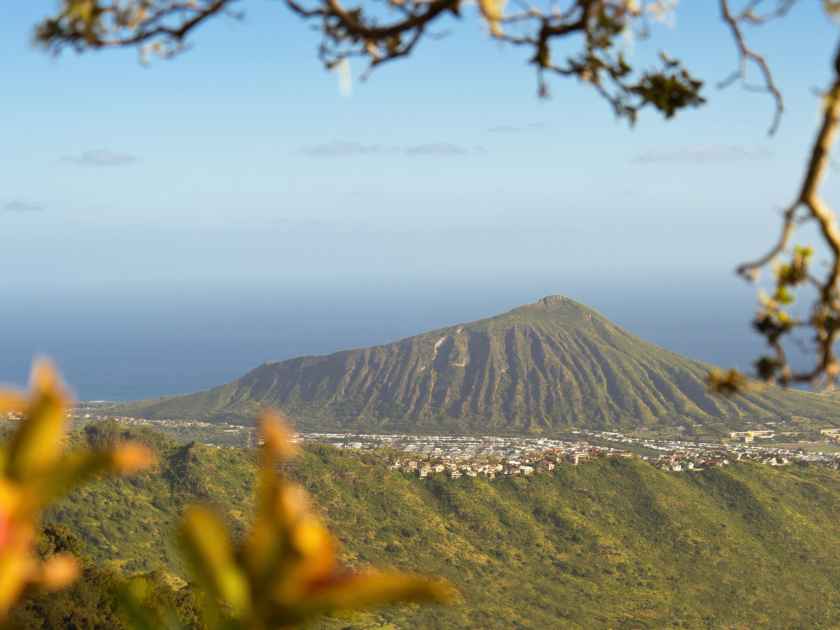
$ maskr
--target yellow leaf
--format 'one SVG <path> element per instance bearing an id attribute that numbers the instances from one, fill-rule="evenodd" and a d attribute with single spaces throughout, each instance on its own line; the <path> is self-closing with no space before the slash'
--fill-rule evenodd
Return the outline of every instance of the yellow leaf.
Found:
<path id="1" fill-rule="evenodd" d="M 155 453 L 151 449 L 144 445 L 133 442 L 128 442 L 117 445 L 111 455 L 113 470 L 119 474 L 130 475 L 153 466 L 157 461 Z"/>
<path id="2" fill-rule="evenodd" d="M 309 497 L 303 488 L 294 484 L 284 484 L 278 489 L 277 502 L 278 517 L 285 526 L 291 526 L 292 523 L 302 518 L 309 513 L 310 509 Z"/>
<path id="3" fill-rule="evenodd" d="M 312 584 L 319 584 L 329 580 L 336 574 L 337 562 L 335 541 L 327 529 L 312 515 L 308 515 L 293 526 L 290 538 L 292 553 L 285 570 L 278 573 L 273 588 L 274 597 L 277 602 L 282 602 L 286 605 L 293 605 L 310 590 Z"/>
<path id="4" fill-rule="evenodd" d="M 14 479 L 26 479 L 42 473 L 56 463 L 62 453 L 67 421 L 66 414 L 69 403 L 69 398 L 50 362 L 40 361 L 34 365 L 31 381 L 31 398 L 26 415 L 12 438 L 6 465 L 9 475 Z"/>
<path id="5" fill-rule="evenodd" d="M 277 533 L 277 529 L 269 519 L 263 518 L 258 518 L 251 528 L 245 540 L 243 549 L 245 562 L 250 575 L 258 581 L 263 580 L 277 568 L 279 547 L 281 541 Z"/>
<path id="6" fill-rule="evenodd" d="M 307 576 L 311 579 L 318 579 L 331 573 L 334 569 L 336 564 L 335 551 L 335 544 L 329 531 L 313 516 L 308 516 L 294 527 L 292 533 L 292 539 L 295 550 L 301 555 Z"/>
<path id="7" fill-rule="evenodd" d="M 269 409 L 262 412 L 258 421 L 259 430 L 264 442 L 264 448 L 267 454 L 274 458 L 290 458 L 296 456 L 299 450 L 293 440 L 293 434 L 289 427 L 287 420 L 276 410 Z"/>
<path id="8" fill-rule="evenodd" d="M 4 390 L 0 389 L 0 413 L 12 413 L 21 414 L 25 412 L 28 405 L 28 401 L 25 395 L 21 392 L 14 390 Z"/>
<path id="9" fill-rule="evenodd" d="M 36 569 L 35 561 L 29 554 L 19 549 L 8 549 L 0 555 L 0 618 L 4 617 L 19 598 L 25 586 L 32 576 Z"/>
<path id="10" fill-rule="evenodd" d="M 80 571 L 78 562 L 72 555 L 63 553 L 54 555 L 45 561 L 41 568 L 41 574 L 38 581 L 42 587 L 49 591 L 56 591 L 65 588 L 74 582 L 77 578 Z"/>
<path id="11" fill-rule="evenodd" d="M 46 395 L 64 389 L 57 371 L 53 363 L 47 359 L 41 358 L 34 361 L 30 376 L 30 389 L 34 395 Z"/>
<path id="12" fill-rule="evenodd" d="M 110 453 L 79 451 L 64 456 L 47 470 L 37 476 L 33 476 L 26 480 L 26 494 L 24 502 L 25 507 L 33 513 L 38 511 L 50 503 L 63 497 L 79 486 L 111 470 L 112 466 Z"/>
<path id="13" fill-rule="evenodd" d="M 250 602 L 250 590 L 247 580 L 235 562 L 232 545 L 227 529 L 221 519 L 210 509 L 198 506 L 191 506 L 185 513 L 180 530 L 182 545 L 193 566 L 197 578 L 211 590 L 211 596 L 220 599 L 228 605 L 235 616 L 240 615 L 248 610 Z"/>
<path id="14" fill-rule="evenodd" d="M 291 610 L 295 618 L 302 619 L 318 614 L 405 602 L 430 602 L 447 603 L 453 601 L 457 595 L 457 591 L 446 581 L 395 572 L 366 571 L 368 572 L 351 573 L 318 583 L 313 584 L 305 596 L 295 603 Z"/>
<path id="15" fill-rule="evenodd" d="M 504 9 L 506 4 L 506 0 L 478 0 L 478 4 L 481 12 L 488 24 L 492 35 L 497 36 L 502 35 L 501 21 L 504 16 Z"/>
<path id="16" fill-rule="evenodd" d="M 16 484 L 0 477 L 0 515 L 5 518 L 17 511 L 21 503 L 23 497 L 23 493 L 20 487 Z"/>

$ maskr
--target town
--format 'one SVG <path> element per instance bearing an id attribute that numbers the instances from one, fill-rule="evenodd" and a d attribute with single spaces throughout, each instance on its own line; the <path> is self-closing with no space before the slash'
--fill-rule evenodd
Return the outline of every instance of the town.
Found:
<path id="1" fill-rule="evenodd" d="M 701 471 L 708 468 L 726 466 L 736 462 L 752 462 L 772 466 L 783 466 L 795 463 L 825 465 L 840 469 L 840 450 L 834 446 L 840 437 L 840 429 L 826 428 L 815 435 L 821 442 L 773 444 L 773 430 L 759 429 L 729 433 L 726 439 L 715 442 L 683 440 L 633 436 L 614 431 L 573 430 L 559 437 L 539 437 L 472 435 L 368 434 L 346 432 L 300 432 L 294 438 L 299 441 L 325 444 L 338 448 L 379 453 L 391 469 L 422 478 L 441 475 L 451 478 L 472 477 L 526 476 L 550 472 L 563 465 L 577 465 L 600 458 L 638 458 L 664 470 L 677 473 Z M 127 426 L 147 426 L 171 435 L 181 441 L 195 441 L 222 447 L 253 447 L 258 443 L 254 427 L 236 424 L 208 422 L 194 419 L 160 420 L 114 415 L 107 404 L 81 403 L 71 415 L 76 426 L 110 419 Z"/>
<path id="2" fill-rule="evenodd" d="M 449 436 L 400 434 L 390 435 L 338 433 L 305 433 L 300 439 L 326 443 L 339 448 L 382 451 L 389 454 L 389 467 L 424 478 L 436 474 L 443 474 L 452 478 L 484 476 L 489 478 L 511 475 L 529 475 L 553 471 L 558 465 L 577 465 L 599 458 L 638 458 L 664 470 L 675 472 L 701 471 L 706 468 L 725 466 L 735 462 L 747 461 L 773 466 L 784 466 L 795 462 L 826 465 L 840 469 L 840 453 L 813 451 L 797 448 L 773 446 L 754 446 L 749 443 L 713 443 L 648 439 L 626 436 L 619 432 L 571 431 L 570 439 L 485 436 Z"/>

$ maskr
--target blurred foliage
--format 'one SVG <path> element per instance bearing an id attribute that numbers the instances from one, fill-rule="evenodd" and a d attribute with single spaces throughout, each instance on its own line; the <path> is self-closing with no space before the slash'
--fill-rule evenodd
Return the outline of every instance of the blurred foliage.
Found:
<path id="1" fill-rule="evenodd" d="M 66 450 L 67 416 L 70 398 L 52 366 L 42 360 L 33 367 L 30 392 L 0 391 L 0 413 L 18 420 L 17 426 L 0 452 L 0 620 L 4 619 L 26 593 L 36 591 L 57 591 L 71 584 L 79 574 L 78 561 L 69 552 L 61 551 L 41 560 L 37 554 L 37 539 L 43 509 L 80 485 L 104 474 L 130 474 L 154 464 L 154 456 L 146 446 L 129 442 L 116 444 L 107 449 L 93 450 L 88 449 Z"/>
<path id="2" fill-rule="evenodd" d="M 214 15 L 227 12 L 235 0 L 61 0 L 56 14 L 44 19 L 36 28 L 35 41 L 56 52 L 66 47 L 79 51 L 116 46 L 148 46 L 151 51 L 161 55 L 176 54 L 182 47 L 185 36 L 194 28 Z"/>
<path id="3" fill-rule="evenodd" d="M 750 382 L 745 376 L 735 369 L 724 370 L 718 369 L 711 369 L 707 378 L 707 383 L 709 390 L 715 393 L 730 396 L 739 393 L 745 392 L 750 386 Z"/>
<path id="4" fill-rule="evenodd" d="M 410 601 L 450 601 L 455 591 L 445 582 L 397 572 L 352 571 L 340 566 L 336 557 L 336 543 L 310 506 L 306 493 L 298 486 L 287 481 L 279 465 L 296 454 L 289 431 L 276 412 L 264 412 L 259 421 L 263 444 L 260 449 L 254 518 L 250 527 L 237 543 L 220 512 L 207 507 L 191 506 L 185 511 L 179 529 L 181 547 L 203 596 L 201 608 L 204 626 L 208 628 L 277 628 L 294 626 L 325 614 L 382 604 Z M 157 614 L 147 615 L 149 607 L 143 605 L 145 588 L 134 585 L 127 592 L 128 608 L 135 626 L 141 628 L 176 627 L 176 615 L 164 619 Z"/>
<path id="5" fill-rule="evenodd" d="M 82 436 L 87 445 L 68 451 L 67 429 L 70 399 L 50 364 L 40 361 L 33 370 L 31 392 L 0 391 L 0 412 L 20 422 L 0 454 L 0 619 L 24 628 L 38 618 L 50 627 L 109 628 L 276 628 L 293 626 L 325 613 L 400 601 L 449 601 L 455 592 L 443 581 L 394 572 L 346 570 L 337 563 L 335 542 L 310 507 L 304 490 L 286 481 L 279 466 L 296 452 L 287 430 L 275 413 L 263 413 L 260 423 L 264 444 L 261 449 L 254 522 L 238 543 L 222 517 L 210 507 L 187 506 L 179 528 L 180 547 L 192 569 L 198 591 L 184 590 L 179 598 L 162 574 L 136 575 L 125 584 L 115 567 L 92 565 L 82 568 L 74 554 L 83 545 L 82 538 L 66 527 L 50 523 L 39 536 L 42 512 L 52 503 L 87 482 L 107 474 L 134 474 L 156 462 L 150 444 L 165 445 L 165 438 L 142 431 L 146 444 L 126 439 L 136 436 L 113 423 L 87 426 Z M 69 587 L 81 576 L 81 581 L 63 596 L 39 596 Z M 211 494 L 208 487 L 187 486 L 203 498 Z M 175 470 L 169 481 L 175 486 L 186 480 Z M 77 611 L 76 601 L 87 601 L 88 605 Z"/>

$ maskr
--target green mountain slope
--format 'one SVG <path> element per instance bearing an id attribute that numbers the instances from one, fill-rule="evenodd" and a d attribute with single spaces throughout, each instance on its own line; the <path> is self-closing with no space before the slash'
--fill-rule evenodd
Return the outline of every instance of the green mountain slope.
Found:
<path id="1" fill-rule="evenodd" d="M 231 383 L 201 393 L 135 405 L 128 412 L 158 418 L 250 419 L 262 405 L 279 406 L 304 429 L 333 428 L 400 431 L 499 431 L 539 433 L 574 427 L 602 428 L 665 427 L 739 428 L 759 420 L 812 420 L 819 424 L 840 424 L 840 406 L 834 399 L 774 388 L 730 399 L 709 395 L 703 382 L 709 366 L 679 356 L 635 337 L 592 310 L 565 297 L 549 297 L 496 317 L 445 328 L 385 345 L 263 365 Z"/>
<path id="2" fill-rule="evenodd" d="M 755 465 L 739 465 L 687 474 L 666 473 L 637 460 L 601 460 L 586 465 L 560 467 L 555 474 L 488 480 L 467 478 L 422 480 L 385 469 L 379 457 L 309 445 L 291 473 L 308 488 L 344 547 L 346 560 L 355 565 L 392 566 L 445 576 L 460 588 L 464 602 L 449 608 L 391 608 L 323 624 L 330 628 L 704 628 L 840 628 L 840 473 L 821 467 L 776 469 Z M 157 569 L 185 576 L 178 556 L 163 543 L 186 502 L 215 499 L 234 524 L 248 521 L 254 473 L 251 452 L 194 445 L 178 446 L 160 440 L 162 469 L 130 480 L 108 480 L 76 493 L 50 513 L 49 523 L 70 527 L 82 542 L 83 552 L 99 564 L 130 573 Z"/>

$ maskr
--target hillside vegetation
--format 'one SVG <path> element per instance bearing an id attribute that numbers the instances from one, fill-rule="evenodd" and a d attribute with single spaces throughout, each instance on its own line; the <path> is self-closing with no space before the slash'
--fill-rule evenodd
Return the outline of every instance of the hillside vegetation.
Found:
<path id="1" fill-rule="evenodd" d="M 241 421 L 255 416 L 258 409 L 269 404 L 283 409 L 302 430 L 333 429 L 377 431 L 550 433 L 572 428 L 681 430 L 692 433 L 744 428 L 762 421 L 780 421 L 809 426 L 840 425 L 840 407 L 836 400 L 804 392 L 771 388 L 731 398 L 710 395 L 704 383 L 710 366 L 680 356 L 635 337 L 596 312 L 565 297 L 554 296 L 492 318 L 445 328 L 385 345 L 263 365 L 231 383 L 197 394 L 132 405 L 126 412 L 153 418 L 198 418 Z"/>
<path id="2" fill-rule="evenodd" d="M 638 460 L 609 459 L 579 466 L 561 466 L 555 474 L 499 479 L 418 479 L 385 469 L 378 454 L 362 454 L 309 445 L 291 472 L 310 490 L 353 565 L 393 566 L 447 577 L 462 590 L 463 603 L 451 607 L 395 608 L 325 623 L 334 628 L 673 628 L 840 627 L 840 600 L 835 596 L 840 579 L 840 473 L 823 467 L 770 467 L 739 465 L 693 473 L 666 473 Z M 80 491 L 50 512 L 48 524 L 71 531 L 82 551 L 101 569 L 124 575 L 155 570 L 174 586 L 187 577 L 179 557 L 166 543 L 177 516 L 187 502 L 214 500 L 234 525 L 248 522 L 253 486 L 253 452 L 196 445 L 177 445 L 153 434 L 140 435 L 162 451 L 160 470 L 128 480 L 107 480 Z M 27 609 L 29 627 L 45 612 Z M 88 593 L 78 607 L 102 605 Z M 75 590 L 96 592 L 95 585 L 84 584 Z"/>

